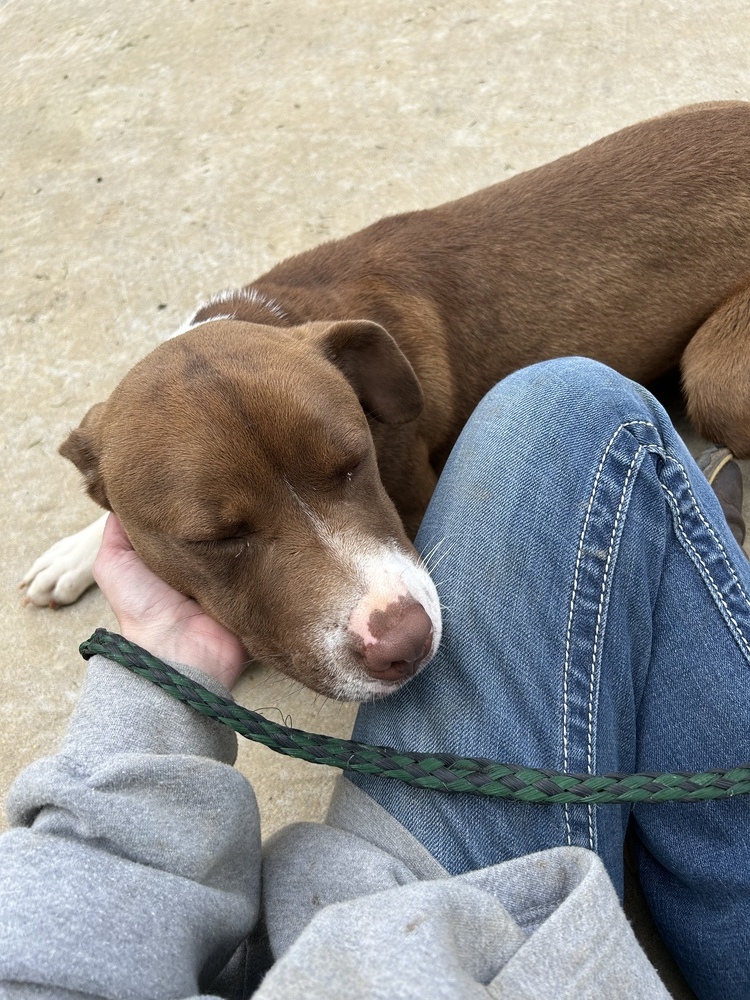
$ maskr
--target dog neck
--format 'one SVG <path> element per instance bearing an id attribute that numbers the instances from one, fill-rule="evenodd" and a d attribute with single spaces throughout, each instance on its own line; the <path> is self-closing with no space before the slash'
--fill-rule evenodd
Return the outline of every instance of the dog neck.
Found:
<path id="1" fill-rule="evenodd" d="M 237 289 L 226 290 L 214 296 L 201 306 L 189 321 L 188 329 L 211 320 L 230 319 L 269 325 L 290 325 L 292 319 L 275 299 L 254 287 L 250 286 Z"/>

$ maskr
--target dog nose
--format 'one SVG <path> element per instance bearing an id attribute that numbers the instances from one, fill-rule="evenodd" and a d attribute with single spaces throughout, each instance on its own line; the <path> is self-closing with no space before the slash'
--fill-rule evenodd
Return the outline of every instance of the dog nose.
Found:
<path id="1" fill-rule="evenodd" d="M 367 673 L 376 679 L 393 680 L 405 679 L 414 675 L 430 651 L 433 637 L 433 628 L 431 620 L 423 607 L 417 600 L 402 598 L 381 610 L 372 612 L 368 622 L 368 629 L 371 639 L 365 643 L 361 651 Z"/>

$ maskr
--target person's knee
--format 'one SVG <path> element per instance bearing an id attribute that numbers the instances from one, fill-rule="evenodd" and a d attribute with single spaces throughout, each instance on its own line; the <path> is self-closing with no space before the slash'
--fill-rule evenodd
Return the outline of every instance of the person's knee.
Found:
<path id="1" fill-rule="evenodd" d="M 568 414 L 588 414 L 602 406 L 611 409 L 641 408 L 649 394 L 641 387 L 602 363 L 586 357 L 571 356 L 546 360 L 513 372 L 491 389 L 477 407 L 476 414 L 508 413 L 509 406 L 517 408 L 516 417 L 528 412 L 535 420 L 558 419 Z"/>
<path id="2" fill-rule="evenodd" d="M 567 356 L 543 361 L 515 371 L 495 387 L 496 389 L 506 384 L 508 388 L 518 385 L 527 386 L 542 395 L 551 391 L 556 398 L 562 393 L 569 395 L 574 399 L 578 397 L 586 398 L 605 389 L 610 392 L 617 391 L 628 394 L 632 393 L 632 383 L 613 369 L 602 363 L 591 358 L 578 356 Z"/>

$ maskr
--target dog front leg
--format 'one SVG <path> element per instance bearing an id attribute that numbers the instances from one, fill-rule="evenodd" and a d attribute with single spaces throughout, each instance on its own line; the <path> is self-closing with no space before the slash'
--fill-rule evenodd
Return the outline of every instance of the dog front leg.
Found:
<path id="1" fill-rule="evenodd" d="M 53 608 L 74 603 L 94 582 L 92 570 L 101 542 L 107 515 L 105 514 L 77 533 L 59 540 L 38 558 L 24 576 L 19 585 L 24 592 L 23 603 Z"/>

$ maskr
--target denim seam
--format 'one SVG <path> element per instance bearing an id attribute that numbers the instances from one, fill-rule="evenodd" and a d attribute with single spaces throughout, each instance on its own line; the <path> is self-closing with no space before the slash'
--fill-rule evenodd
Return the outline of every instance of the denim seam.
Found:
<path id="1" fill-rule="evenodd" d="M 607 596 L 610 570 L 621 518 L 628 494 L 628 489 L 635 467 L 639 464 L 646 450 L 644 445 L 640 444 L 634 453 L 623 482 L 618 506 L 612 527 L 610 541 L 602 578 L 593 644 L 589 679 L 587 745 L 587 771 L 592 774 L 595 765 L 593 752 L 594 710 L 594 700 L 597 677 L 597 662 L 599 651 L 602 619 Z M 596 850 L 596 839 L 593 821 L 594 806 L 588 805 L 589 846 L 592 850 Z"/>
<path id="2" fill-rule="evenodd" d="M 682 464 L 677 459 L 670 455 L 664 454 L 664 459 L 676 464 L 684 480 L 694 508 L 704 526 L 708 530 L 721 553 L 730 574 L 750 609 L 750 601 L 729 559 L 725 548 L 721 540 L 714 530 L 713 526 L 706 519 L 691 489 L 689 479 Z M 671 494 L 679 511 L 679 506 L 675 497 Z"/>
<path id="3" fill-rule="evenodd" d="M 744 650 L 746 658 L 750 659 L 750 645 L 728 604 L 700 553 L 685 531 L 680 512 L 679 502 L 670 488 L 661 482 L 662 490 L 674 501 L 669 505 L 673 513 L 673 520 L 684 545 L 690 550 L 702 569 L 704 580 L 712 591 L 715 600 L 724 610 L 727 617 L 734 627 L 735 636 Z M 686 480 L 686 486 L 696 513 L 717 544 L 725 566 L 749 608 L 750 602 L 734 571 L 725 549 L 710 524 L 706 520 L 693 494 L 681 463 L 669 456 L 663 456 L 676 464 Z"/>
<path id="4" fill-rule="evenodd" d="M 583 546 L 598 486 L 606 460 L 619 433 L 625 428 L 633 426 L 645 426 L 656 429 L 652 421 L 634 420 L 621 423 L 614 431 L 604 450 L 595 475 L 580 535 L 576 559 L 566 635 L 564 672 L 563 673 L 563 770 L 567 770 L 569 757 L 568 740 L 568 681 L 570 669 L 570 645 L 575 606 L 578 592 L 579 573 L 583 555 Z M 625 489 L 635 463 L 645 448 L 639 444 L 631 463 L 620 500 L 613 530 L 603 578 L 597 620 L 597 636 L 601 617 L 601 611 L 606 586 L 607 572 L 611 558 L 618 523 L 625 497 Z M 591 714 L 591 694 L 595 679 L 595 666 L 597 643 L 595 639 L 589 688 L 589 714 L 587 744 L 587 754 L 591 762 L 592 719 Z M 572 834 L 569 804 L 565 804 L 564 809 L 567 843 L 572 846 Z M 593 808 L 588 806 L 589 845 L 594 850 Z"/>
<path id="5" fill-rule="evenodd" d="M 716 544 L 724 566 L 749 609 L 750 601 L 732 565 L 725 547 L 700 508 L 683 464 L 654 442 L 646 443 L 639 442 L 623 482 L 621 497 L 615 517 L 602 579 L 597 615 L 589 682 L 587 741 L 587 770 L 592 771 L 592 725 L 593 696 L 596 679 L 596 658 L 600 640 L 600 628 L 613 549 L 629 483 L 635 466 L 645 451 L 656 454 L 676 467 L 683 480 L 693 510 Z M 651 421 L 635 420 L 621 423 L 614 431 L 604 450 L 595 475 L 578 544 L 566 635 L 563 680 L 563 769 L 567 771 L 569 763 L 569 678 L 571 667 L 571 635 L 579 589 L 579 581 L 585 539 L 602 472 L 615 441 L 622 430 L 634 426 L 648 427 L 658 432 L 656 425 Z M 669 499 L 675 528 L 682 543 L 689 551 L 702 571 L 703 578 L 718 605 L 722 608 L 745 655 L 750 661 L 750 644 L 699 550 L 686 532 L 678 499 L 669 487 L 660 480 L 660 486 Z M 595 851 L 595 828 L 593 824 L 593 807 L 588 805 L 589 846 Z M 572 846 L 572 834 L 570 804 L 564 804 L 567 843 Z"/>

